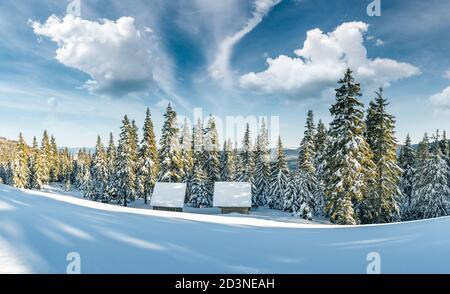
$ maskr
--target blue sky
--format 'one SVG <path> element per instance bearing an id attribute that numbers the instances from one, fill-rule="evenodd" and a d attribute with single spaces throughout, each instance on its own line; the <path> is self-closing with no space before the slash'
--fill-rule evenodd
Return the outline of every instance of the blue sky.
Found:
<path id="1" fill-rule="evenodd" d="M 162 115 L 168 102 L 172 102 L 179 113 L 192 119 L 194 107 L 201 107 L 205 116 L 212 113 L 218 116 L 279 116 L 281 134 L 287 146 L 295 147 L 299 144 L 307 111 L 313 109 L 318 117 L 329 123 L 329 108 L 334 99 L 333 88 L 345 67 L 351 66 L 364 89 L 363 101 L 368 104 L 378 86 L 386 86 L 385 93 L 390 100 L 390 110 L 397 118 L 397 134 L 401 142 L 409 131 L 416 143 L 426 131 L 430 133 L 438 129 L 450 129 L 450 58 L 449 18 L 450 2 L 437 0 L 381 0 L 382 16 L 368 17 L 366 10 L 369 0 L 239 0 L 219 1 L 199 0 L 149 1 L 81 0 L 81 17 L 66 16 L 66 7 L 70 1 L 56 0 L 33 0 L 29 1 L 1 1 L 0 8 L 0 135 L 12 139 L 21 131 L 30 143 L 33 135 L 40 137 L 44 128 L 54 134 L 60 145 L 74 147 L 94 145 L 97 133 L 106 140 L 110 130 L 117 134 L 123 115 L 127 114 L 142 125 L 146 106 L 151 108 L 158 134 L 162 123 Z"/>

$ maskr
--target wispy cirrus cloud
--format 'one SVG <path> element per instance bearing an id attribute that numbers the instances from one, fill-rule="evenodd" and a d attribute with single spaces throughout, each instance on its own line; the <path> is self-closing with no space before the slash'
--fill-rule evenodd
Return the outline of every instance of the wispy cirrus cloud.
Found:
<path id="1" fill-rule="evenodd" d="M 243 38 L 260 24 L 265 16 L 270 12 L 272 8 L 281 2 L 283 0 L 255 0 L 252 13 L 252 17 L 248 19 L 244 26 L 238 31 L 229 35 L 221 41 L 216 55 L 208 70 L 211 77 L 216 80 L 227 80 L 230 76 L 230 61 L 233 51 L 234 46 Z"/>

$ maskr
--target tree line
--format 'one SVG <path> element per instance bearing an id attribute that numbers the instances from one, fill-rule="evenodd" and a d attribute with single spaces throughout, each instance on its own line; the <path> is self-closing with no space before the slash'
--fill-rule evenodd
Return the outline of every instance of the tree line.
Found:
<path id="1" fill-rule="evenodd" d="M 417 150 L 412 145 L 409 134 L 398 155 L 395 134 L 395 118 L 387 110 L 389 104 L 380 88 L 366 110 L 360 99 L 362 95 L 360 84 L 356 83 L 350 69 L 340 81 L 336 93 L 336 99 L 330 110 L 332 118 L 329 128 L 320 120 L 315 124 L 313 111 L 309 111 L 306 120 L 304 135 L 300 143 L 297 170 L 289 171 L 282 139 L 278 139 L 275 155 L 271 153 L 266 122 L 262 121 L 254 141 L 248 124 L 240 148 L 230 140 L 220 143 L 214 117 L 210 116 L 205 125 L 199 119 L 191 129 L 186 119 L 179 127 L 176 111 L 169 105 L 164 116 L 164 123 L 158 147 L 151 112 L 147 109 L 141 140 L 135 121 L 124 116 L 117 147 L 112 132 L 106 147 L 99 136 L 93 153 L 81 148 L 74 157 L 67 148 L 58 149 L 54 137 L 44 132 L 40 147 L 35 137 L 30 148 L 20 134 L 13 157 L 0 165 L 0 182 L 20 188 L 39 189 L 52 182 L 63 182 L 68 190 L 73 186 L 83 191 L 87 199 L 109 203 L 117 203 L 125 206 L 141 197 L 147 205 L 156 182 L 185 182 L 188 188 L 186 198 L 188 205 L 201 208 L 211 207 L 215 181 L 252 182 L 252 204 L 254 208 L 264 206 L 289 212 L 301 218 L 326 217 L 333 223 L 345 225 L 383 223 L 438 217 L 450 214 L 449 162 L 450 147 L 445 132 L 441 136 L 438 130 L 430 139 L 426 133 Z"/>

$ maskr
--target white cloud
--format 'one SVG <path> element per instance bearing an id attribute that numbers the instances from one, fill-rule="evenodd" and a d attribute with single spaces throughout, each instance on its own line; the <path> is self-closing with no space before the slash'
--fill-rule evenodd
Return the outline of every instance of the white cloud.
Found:
<path id="1" fill-rule="evenodd" d="M 228 79 L 230 75 L 230 59 L 232 55 L 234 46 L 244 37 L 256 27 L 271 10 L 275 6 L 283 0 L 255 0 L 254 5 L 254 9 L 251 17 L 240 30 L 228 36 L 220 43 L 217 54 L 216 53 L 213 63 L 209 67 L 209 74 L 216 80 Z"/>
<path id="2" fill-rule="evenodd" d="M 430 97 L 429 98 L 430 104 L 436 107 L 447 108 L 449 108 L 450 106 L 450 87 L 445 88 L 442 92 L 435 94 Z"/>
<path id="3" fill-rule="evenodd" d="M 368 30 L 368 24 L 361 22 L 347 22 L 337 27 L 333 32 L 325 34 L 319 29 L 307 31 L 307 37 L 302 48 L 295 51 L 296 58 L 283 55 L 274 58 L 267 58 L 268 67 L 265 71 L 256 73 L 252 72 L 241 76 L 240 81 L 241 87 L 264 93 L 281 93 L 291 95 L 316 95 L 336 85 L 336 81 L 340 79 L 347 68 L 351 68 L 354 72 L 357 79 L 363 83 L 388 86 L 391 82 L 419 74 L 420 70 L 411 64 L 399 62 L 391 59 L 379 58 L 371 59 L 367 57 L 367 51 L 364 45 L 364 35 Z"/>
<path id="4" fill-rule="evenodd" d="M 445 79 L 449 79 L 450 81 L 450 69 L 446 71 L 445 71 L 443 76 Z"/>
<path id="5" fill-rule="evenodd" d="M 122 95 L 147 89 L 155 82 L 154 73 L 157 56 L 152 50 L 156 44 L 149 34 L 151 30 L 145 29 L 145 34 L 136 29 L 133 17 L 122 17 L 116 21 L 106 20 L 100 22 L 90 21 L 69 15 L 61 19 L 56 16 L 49 17 L 45 23 L 31 22 L 32 27 L 36 35 L 48 37 L 59 45 L 56 51 L 56 59 L 66 66 L 77 69 L 89 75 L 91 79 L 83 86 L 92 91 L 117 95 Z"/>
<path id="6" fill-rule="evenodd" d="M 383 46 L 385 43 L 383 40 L 379 39 L 378 38 L 375 42 L 375 46 Z"/>

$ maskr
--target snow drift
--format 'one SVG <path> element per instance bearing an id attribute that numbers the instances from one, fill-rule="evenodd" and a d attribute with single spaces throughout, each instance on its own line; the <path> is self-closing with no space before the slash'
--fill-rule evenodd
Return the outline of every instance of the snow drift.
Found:
<path id="1" fill-rule="evenodd" d="M 369 262 L 365 260 L 370 252 L 378 252 L 381 257 L 381 272 L 386 273 L 450 273 L 450 217 L 424 221 L 384 225 L 344 227 L 283 222 L 242 216 L 226 216 L 165 212 L 115 206 L 92 202 L 64 195 L 15 189 L 7 186 L 0 185 L 0 273 L 65 273 L 68 263 L 65 258 L 71 251 L 81 254 L 81 273 L 365 273 Z"/>

